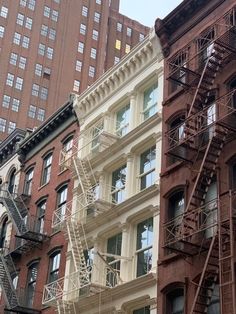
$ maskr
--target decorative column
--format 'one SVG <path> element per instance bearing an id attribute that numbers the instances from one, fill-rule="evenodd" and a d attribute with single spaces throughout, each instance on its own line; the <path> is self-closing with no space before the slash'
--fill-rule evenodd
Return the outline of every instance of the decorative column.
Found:
<path id="1" fill-rule="evenodd" d="M 121 279 L 125 282 L 130 281 L 131 279 L 130 274 L 131 276 L 130 268 L 129 266 L 132 261 L 132 257 L 130 255 L 131 250 L 130 247 L 130 242 L 131 242 L 129 237 L 130 233 L 130 225 L 126 223 L 122 225 L 122 238 L 121 255 L 123 258 L 121 259 L 120 274 Z"/>
<path id="2" fill-rule="evenodd" d="M 130 116 L 129 127 L 129 131 L 133 130 L 137 125 L 138 124 L 137 121 L 137 103 L 136 99 L 137 95 L 136 92 L 131 92 L 129 96 L 130 98 Z"/>
<path id="3" fill-rule="evenodd" d="M 125 191 L 126 199 L 127 199 L 133 195 L 134 195 L 135 191 L 135 187 L 136 185 L 134 181 L 136 177 L 134 171 L 134 154 L 130 153 L 128 153 L 127 156 L 127 169 L 126 182 Z"/>

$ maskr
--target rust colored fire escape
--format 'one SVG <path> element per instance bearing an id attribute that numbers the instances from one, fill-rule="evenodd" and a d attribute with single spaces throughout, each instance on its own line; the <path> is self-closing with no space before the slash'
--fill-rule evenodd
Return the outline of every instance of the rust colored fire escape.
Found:
<path id="1" fill-rule="evenodd" d="M 235 314 L 234 253 L 233 243 L 234 215 L 232 197 L 230 192 L 225 195 L 219 195 L 210 201 L 206 201 L 207 194 L 217 175 L 216 169 L 221 152 L 228 137 L 236 132 L 235 124 L 236 106 L 233 100 L 236 94 L 236 89 L 217 99 L 214 92 L 214 83 L 219 71 L 232 56 L 236 54 L 236 19 L 236 9 L 234 8 L 220 19 L 185 48 L 176 54 L 169 62 L 169 80 L 183 87 L 191 96 L 192 100 L 188 106 L 188 113 L 186 118 L 166 134 L 169 146 L 167 153 L 170 156 L 190 163 L 194 182 L 183 214 L 167 222 L 164 227 L 165 237 L 165 247 L 169 250 L 188 256 L 201 255 L 205 256 L 205 263 L 198 281 L 194 300 L 190 313 L 206 313 L 212 299 L 214 290 L 218 283 L 220 288 L 221 306 L 221 313 L 228 314 Z M 198 53 L 190 60 L 189 51 L 196 41 L 198 46 Z"/>

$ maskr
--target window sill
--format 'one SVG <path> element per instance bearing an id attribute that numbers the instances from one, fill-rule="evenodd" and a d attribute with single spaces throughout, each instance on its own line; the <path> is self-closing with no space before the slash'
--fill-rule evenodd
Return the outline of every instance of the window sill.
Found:
<path id="1" fill-rule="evenodd" d="M 38 188 L 38 191 L 42 189 L 49 184 L 50 181 L 48 181 L 48 182 L 42 185 Z"/>
<path id="2" fill-rule="evenodd" d="M 162 104 L 163 106 L 167 106 L 170 105 L 173 100 L 178 97 L 185 92 L 184 88 L 180 87 L 177 90 L 168 95 L 166 99 L 164 100 Z"/>
<path id="3" fill-rule="evenodd" d="M 186 161 L 178 161 L 173 164 L 167 167 L 166 167 L 165 171 L 160 174 L 160 177 L 164 177 L 170 174 L 174 171 L 175 171 L 179 168 L 182 167 L 185 162 Z"/>

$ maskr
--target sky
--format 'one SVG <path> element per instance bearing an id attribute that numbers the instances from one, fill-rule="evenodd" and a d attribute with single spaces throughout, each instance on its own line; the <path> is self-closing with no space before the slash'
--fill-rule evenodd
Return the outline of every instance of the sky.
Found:
<path id="1" fill-rule="evenodd" d="M 155 21 L 157 17 L 162 18 L 164 17 L 178 5 L 183 0 L 120 0 L 120 13 L 121 13 L 145 25 L 150 27 L 154 26 Z"/>

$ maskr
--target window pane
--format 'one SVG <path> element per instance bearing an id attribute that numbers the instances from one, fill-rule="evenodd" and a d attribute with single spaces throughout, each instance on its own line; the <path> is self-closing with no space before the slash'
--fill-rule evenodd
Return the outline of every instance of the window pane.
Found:
<path id="1" fill-rule="evenodd" d="M 123 136 L 128 133 L 129 129 L 130 113 L 130 105 L 128 104 L 117 112 L 116 117 L 116 132 L 118 136 Z"/>
<path id="2" fill-rule="evenodd" d="M 155 85 L 145 91 L 144 94 L 143 112 L 144 116 L 144 120 L 145 120 L 153 115 L 157 112 L 157 108 L 158 90 L 157 85 Z"/>

